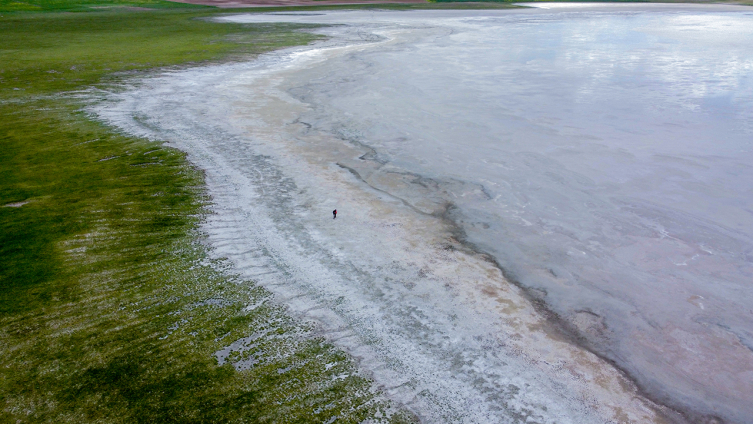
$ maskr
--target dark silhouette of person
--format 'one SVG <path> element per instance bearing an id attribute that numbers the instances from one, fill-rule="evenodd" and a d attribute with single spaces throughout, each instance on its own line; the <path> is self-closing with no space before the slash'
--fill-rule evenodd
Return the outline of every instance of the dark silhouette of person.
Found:
<path id="1" fill-rule="evenodd" d="M 337 215 L 337 210 L 335 210 L 337 209 L 333 210 L 333 219 L 336 219 Z"/>

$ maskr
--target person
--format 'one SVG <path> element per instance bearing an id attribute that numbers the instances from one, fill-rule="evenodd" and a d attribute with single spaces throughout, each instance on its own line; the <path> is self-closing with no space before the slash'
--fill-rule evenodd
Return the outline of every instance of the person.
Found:
<path id="1" fill-rule="evenodd" d="M 333 219 L 336 219 L 337 215 L 337 210 L 335 210 L 337 209 L 333 210 Z"/>

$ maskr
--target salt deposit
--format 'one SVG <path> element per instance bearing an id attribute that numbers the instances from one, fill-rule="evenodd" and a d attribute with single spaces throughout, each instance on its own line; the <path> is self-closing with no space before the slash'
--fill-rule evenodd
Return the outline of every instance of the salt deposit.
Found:
<path id="1" fill-rule="evenodd" d="M 745 8 L 713 6 L 629 5 L 549 6 L 545 9 L 504 11 L 341 12 L 229 16 L 225 20 L 239 22 L 288 21 L 345 25 L 320 30 L 333 38 L 319 45 L 273 53 L 252 62 L 166 72 L 107 95 L 91 109 L 103 119 L 131 133 L 168 141 L 205 171 L 215 210 L 204 227 L 216 255 L 229 258 L 241 273 L 269 288 L 297 315 L 317 323 L 322 334 L 352 354 L 388 396 L 408 406 L 426 422 L 505 423 L 664 422 L 683 418 L 644 396 L 622 372 L 592 351 L 626 369 L 652 399 L 686 412 L 690 420 L 716 416 L 741 424 L 753 416 L 753 299 L 750 289 L 753 254 L 753 44 L 753 14 Z"/>

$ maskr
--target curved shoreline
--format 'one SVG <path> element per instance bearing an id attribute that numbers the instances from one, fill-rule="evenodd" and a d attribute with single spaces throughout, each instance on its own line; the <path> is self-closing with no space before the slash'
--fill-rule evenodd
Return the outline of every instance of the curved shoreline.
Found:
<path id="1" fill-rule="evenodd" d="M 508 273 L 497 261 L 492 259 L 490 260 L 491 256 L 483 252 L 483 249 L 479 250 L 479 248 L 468 241 L 463 232 L 462 227 L 458 225 L 456 221 L 451 218 L 448 214 L 449 208 L 445 207 L 444 212 L 434 213 L 429 213 L 429 215 L 444 221 L 446 229 L 441 231 L 446 231 L 454 237 L 457 242 L 474 252 L 475 255 L 480 255 L 480 259 L 483 261 L 492 262 L 495 268 L 499 270 L 503 277 L 503 280 L 515 284 L 520 289 L 531 305 L 540 314 L 557 329 L 561 336 L 563 336 L 568 339 L 568 343 L 575 343 L 582 345 L 584 342 L 574 335 L 572 326 L 568 325 L 567 321 L 560 318 L 557 314 L 553 312 L 541 301 L 540 297 L 533 294 L 527 289 L 523 288 L 521 284 L 508 276 L 503 275 Z M 319 306 L 312 306 L 304 301 L 304 305 L 292 306 L 293 310 L 297 310 L 310 318 L 312 311 L 316 314 L 324 314 L 327 318 L 324 320 L 331 320 L 334 322 L 339 322 L 341 318 L 339 319 Z M 287 119 L 275 118 L 270 120 L 277 123 L 274 125 L 267 124 L 270 129 L 256 135 L 258 137 L 278 137 L 273 135 L 275 126 L 280 128 L 293 124 L 298 123 L 298 125 L 304 126 L 299 119 L 294 119 L 294 115 L 290 115 Z M 260 152 L 254 153 L 263 157 L 267 157 L 274 158 L 274 161 L 286 161 L 285 155 L 293 154 L 290 152 L 296 152 L 300 153 L 302 151 L 296 148 L 286 147 L 278 151 L 277 154 L 273 154 Z M 371 184 L 362 176 L 360 171 L 340 161 L 334 161 L 328 163 L 335 163 L 339 167 L 347 171 L 345 173 L 357 174 L 361 181 L 371 187 L 377 190 L 382 190 L 382 189 Z M 348 342 L 344 345 L 350 352 L 356 352 L 354 356 L 360 356 L 362 359 L 362 363 L 367 363 L 376 360 L 372 354 L 364 353 L 359 355 L 358 350 L 364 346 L 353 345 Z M 248 128 L 236 127 L 231 132 L 231 137 L 241 137 L 233 143 L 237 146 L 241 147 L 243 139 L 250 140 L 255 136 L 247 136 L 243 134 Z M 278 291 L 278 294 L 284 299 L 283 302 L 289 305 L 295 305 L 297 302 L 305 300 L 301 298 L 307 296 L 299 293 L 295 293 L 295 288 L 288 297 Z M 287 192 L 299 190 L 301 185 L 301 179 L 293 177 L 293 179 L 289 176 L 283 178 L 290 179 L 284 191 Z M 339 184 L 349 184 L 344 177 L 331 169 L 324 168 L 330 176 L 327 178 L 335 178 L 341 180 Z M 240 181 L 250 181 L 248 174 L 244 176 L 237 172 L 241 169 L 236 167 L 235 173 L 227 178 L 240 178 Z M 265 122 L 265 118 L 269 123 L 271 114 L 267 113 L 267 118 L 256 116 L 253 119 L 256 124 Z M 332 337 L 332 332 L 329 330 L 324 332 L 337 343 L 343 343 L 343 336 Z M 199 154 L 196 149 L 199 146 L 197 145 L 186 150 L 192 155 L 189 159 L 194 160 L 197 154 Z M 405 205 L 410 207 L 415 210 L 415 207 L 407 201 L 396 194 L 390 193 L 390 195 L 402 201 Z M 301 209 L 301 204 L 287 211 L 292 214 L 299 213 L 304 213 Z M 319 163 L 322 159 L 313 158 L 311 152 L 309 152 L 309 160 L 314 166 Z M 353 154 L 352 158 L 349 160 L 357 160 L 354 158 L 361 158 L 369 153 L 368 152 L 359 152 L 358 155 Z M 264 224 L 265 227 L 271 228 L 278 227 L 278 232 L 280 223 L 279 221 L 275 224 L 274 222 Z M 218 251 L 227 253 L 231 255 L 238 254 L 227 250 L 225 247 L 219 246 Z M 224 236 L 218 235 L 216 236 L 220 237 L 219 243 L 221 244 L 230 242 L 227 238 L 222 240 Z M 238 104 L 245 102 L 241 99 L 236 99 L 235 102 L 234 109 L 237 109 Z M 250 110 L 258 111 L 259 104 L 254 104 Z M 665 418 L 669 418 L 673 421 L 678 422 L 679 417 L 671 418 L 669 416 L 674 414 L 670 414 Z M 286 283 L 274 282 L 265 283 L 270 285 L 280 284 L 284 286 Z M 698 417 L 689 417 L 690 413 L 686 413 L 686 419 L 691 419 L 695 420 Z M 250 203 L 258 194 L 250 197 L 246 199 Z M 628 375 L 624 371 L 620 370 L 619 367 L 615 367 L 618 371 L 624 375 Z M 226 205 L 230 205 L 234 202 L 232 199 L 228 199 Z M 292 169 L 289 161 L 288 166 L 283 166 L 281 168 Z M 336 324 L 335 328 L 343 328 L 343 324 Z M 171 140 L 171 142 L 176 143 L 180 147 L 180 141 Z M 431 206 L 423 205 L 422 210 L 427 208 L 431 209 Z M 278 108 L 274 110 L 279 114 L 282 109 Z M 287 270 L 287 265 L 282 265 L 278 264 L 277 267 L 285 267 Z M 237 257 L 233 260 L 243 261 L 243 259 Z M 354 336 L 348 334 L 344 338 L 350 338 Z M 280 246 L 285 245 L 285 242 L 280 241 Z M 587 346 L 588 350 L 592 353 L 595 352 Z M 230 196 L 231 190 L 224 195 Z M 207 158 L 213 156 L 209 152 Z M 294 204 L 297 202 L 293 200 L 289 200 Z M 611 363 L 608 359 L 601 359 Z M 246 219 L 239 216 L 237 219 Z M 286 288 L 282 291 L 289 290 L 291 288 Z M 216 168 L 216 164 L 214 171 L 220 171 Z M 172 135 L 164 138 L 175 137 Z M 202 165 L 202 168 L 209 169 L 203 165 Z M 279 290 L 279 286 L 277 289 L 273 289 L 272 291 Z M 275 94 L 279 97 L 281 93 Z M 230 185 L 237 185 L 237 183 L 233 183 Z M 310 132 L 310 128 L 305 130 Z M 400 184 L 400 180 L 395 183 Z M 242 267 L 240 271 L 245 271 Z M 320 320 L 320 324 L 322 324 L 323 320 Z M 639 386 L 638 391 L 642 390 Z M 216 161 L 218 157 L 214 156 Z M 239 190 L 237 187 L 233 190 Z M 613 368 L 616 365 L 612 363 Z M 415 408 L 416 404 L 411 406 Z M 713 417 L 708 417 L 709 419 L 713 419 Z M 158 137 L 162 137 L 162 135 L 158 135 Z M 368 365 L 364 366 L 368 369 Z M 378 377 L 376 381 L 380 381 Z M 285 101 L 290 101 L 290 98 Z M 225 167 L 225 164 L 220 167 Z M 281 165 L 277 164 L 274 167 Z M 279 175 L 286 175 L 283 173 Z M 337 218 L 340 220 L 343 218 Z M 262 106 L 267 107 L 268 105 Z M 258 145 L 254 147 L 259 147 Z"/>

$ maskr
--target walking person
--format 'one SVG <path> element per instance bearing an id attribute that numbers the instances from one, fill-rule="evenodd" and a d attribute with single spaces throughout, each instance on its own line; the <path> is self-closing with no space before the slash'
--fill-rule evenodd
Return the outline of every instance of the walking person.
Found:
<path id="1" fill-rule="evenodd" d="M 333 210 L 333 219 L 336 219 L 337 215 L 337 210 L 335 210 L 337 209 Z"/>

